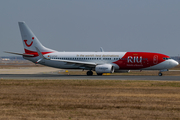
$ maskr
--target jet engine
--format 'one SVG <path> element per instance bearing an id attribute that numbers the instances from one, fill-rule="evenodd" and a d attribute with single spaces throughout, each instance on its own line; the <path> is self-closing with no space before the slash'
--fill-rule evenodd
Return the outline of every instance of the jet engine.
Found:
<path id="1" fill-rule="evenodd" d="M 114 73 L 114 66 L 113 66 L 110 64 L 105 64 L 103 65 L 97 65 L 95 68 L 95 70 L 98 75 L 102 75 L 102 73 Z"/>

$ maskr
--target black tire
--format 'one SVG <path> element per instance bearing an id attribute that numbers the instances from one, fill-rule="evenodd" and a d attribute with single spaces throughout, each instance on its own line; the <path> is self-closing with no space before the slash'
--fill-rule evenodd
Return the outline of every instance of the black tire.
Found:
<path id="1" fill-rule="evenodd" d="M 97 73 L 98 76 L 102 76 L 103 73 Z"/>
<path id="2" fill-rule="evenodd" d="M 160 72 L 157 74 L 160 76 L 162 76 L 162 73 Z"/>
<path id="3" fill-rule="evenodd" d="M 91 77 L 93 74 L 93 72 L 91 70 L 90 73 Z"/>
<path id="4" fill-rule="evenodd" d="M 91 71 L 87 71 L 87 76 L 92 76 L 93 74 L 93 72 Z"/>

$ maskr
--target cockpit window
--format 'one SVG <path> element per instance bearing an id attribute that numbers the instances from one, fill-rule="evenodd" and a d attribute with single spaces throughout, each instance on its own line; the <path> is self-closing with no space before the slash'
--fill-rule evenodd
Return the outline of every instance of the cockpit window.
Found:
<path id="1" fill-rule="evenodd" d="M 172 58 L 163 58 L 164 60 L 168 60 Z"/>

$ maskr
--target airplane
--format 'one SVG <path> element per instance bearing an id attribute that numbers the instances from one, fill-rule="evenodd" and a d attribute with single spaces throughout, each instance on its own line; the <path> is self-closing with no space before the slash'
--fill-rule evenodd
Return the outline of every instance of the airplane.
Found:
<path id="1" fill-rule="evenodd" d="M 31 30 L 26 24 L 25 22 L 18 22 L 21 34 L 23 44 L 25 53 L 5 52 L 18 55 L 22 55 L 24 59 L 31 61 L 34 63 L 61 69 L 78 69 L 87 70 L 87 75 L 89 76 L 94 75 L 92 71 L 96 71 L 97 75 L 101 75 L 104 73 L 114 73 L 128 72 L 131 70 L 159 70 L 158 76 L 162 76 L 162 72 L 167 71 L 169 69 L 179 65 L 179 63 L 168 56 L 163 54 L 158 53 L 146 52 L 105 52 L 102 47 L 100 52 L 59 52 L 55 50 L 50 49 L 43 46 L 35 35 Z"/>

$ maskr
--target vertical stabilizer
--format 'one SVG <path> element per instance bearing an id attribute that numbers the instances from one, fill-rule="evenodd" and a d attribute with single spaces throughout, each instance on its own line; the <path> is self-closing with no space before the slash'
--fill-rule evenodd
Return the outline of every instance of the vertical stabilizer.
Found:
<path id="1" fill-rule="evenodd" d="M 19 26 L 21 34 L 22 40 L 24 47 L 25 53 L 30 54 L 37 54 L 37 52 L 36 48 L 38 48 L 42 54 L 54 52 L 54 50 L 52 50 L 43 46 L 38 39 L 31 30 L 25 23 L 26 22 L 18 22 L 19 24 Z"/>

